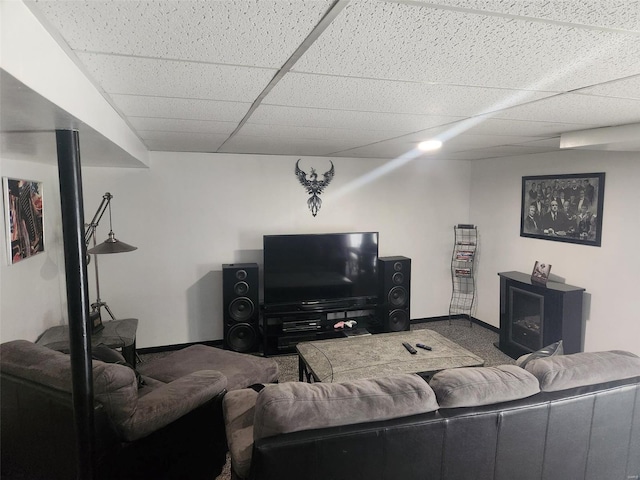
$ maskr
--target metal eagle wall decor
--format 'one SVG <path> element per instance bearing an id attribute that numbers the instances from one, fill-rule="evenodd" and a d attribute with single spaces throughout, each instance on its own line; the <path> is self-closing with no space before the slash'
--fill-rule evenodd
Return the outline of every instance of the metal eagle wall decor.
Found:
<path id="1" fill-rule="evenodd" d="M 319 196 L 331 181 L 335 173 L 334 164 L 331 162 L 331 168 L 323 174 L 324 180 L 318 180 L 318 175 L 315 169 L 311 167 L 311 172 L 307 179 L 307 173 L 299 168 L 300 158 L 296 163 L 295 172 L 296 176 L 307 192 L 311 196 L 307 201 L 308 206 L 313 216 L 316 216 L 321 206 L 322 201 Z"/>

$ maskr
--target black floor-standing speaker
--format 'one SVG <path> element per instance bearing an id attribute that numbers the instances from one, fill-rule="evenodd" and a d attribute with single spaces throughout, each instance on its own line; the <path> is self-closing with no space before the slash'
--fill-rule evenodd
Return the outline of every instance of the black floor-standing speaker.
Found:
<path id="1" fill-rule="evenodd" d="M 411 272 L 411 259 L 403 256 L 378 257 L 379 287 L 378 314 L 381 330 L 387 332 L 410 331 L 410 294 Z"/>
<path id="2" fill-rule="evenodd" d="M 222 268 L 223 274 L 223 296 L 224 348 L 243 353 L 257 351 L 259 346 L 259 279 L 257 263 L 238 263 L 236 264 L 223 264 Z"/>

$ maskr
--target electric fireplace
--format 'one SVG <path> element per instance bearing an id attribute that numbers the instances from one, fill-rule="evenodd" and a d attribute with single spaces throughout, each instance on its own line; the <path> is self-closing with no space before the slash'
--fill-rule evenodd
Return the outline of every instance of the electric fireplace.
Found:
<path id="1" fill-rule="evenodd" d="M 500 290 L 500 340 L 497 346 L 502 351 L 513 358 L 532 352 L 552 343 L 563 340 L 564 353 L 575 353 L 583 350 L 583 330 L 582 307 L 584 288 L 549 281 L 545 287 L 531 282 L 530 275 L 519 272 L 499 272 L 501 285 Z"/>
<path id="2" fill-rule="evenodd" d="M 514 286 L 509 286 L 509 311 L 510 317 L 508 323 L 510 343 L 511 342 L 531 351 L 537 350 L 543 347 L 542 343 L 544 322 L 544 296 L 524 290 Z"/>

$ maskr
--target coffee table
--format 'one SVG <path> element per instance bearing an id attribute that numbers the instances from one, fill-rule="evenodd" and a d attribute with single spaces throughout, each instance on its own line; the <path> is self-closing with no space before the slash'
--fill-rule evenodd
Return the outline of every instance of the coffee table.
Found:
<path id="1" fill-rule="evenodd" d="M 296 347 L 299 358 L 299 381 L 338 382 L 403 373 L 419 373 L 427 377 L 441 370 L 452 368 L 484 365 L 484 360 L 459 345 L 435 332 L 425 329 L 415 331 L 387 333 L 299 343 Z M 407 342 L 417 350 L 416 354 L 408 353 L 402 342 Z M 415 348 L 417 342 L 433 347 L 431 351 Z"/>

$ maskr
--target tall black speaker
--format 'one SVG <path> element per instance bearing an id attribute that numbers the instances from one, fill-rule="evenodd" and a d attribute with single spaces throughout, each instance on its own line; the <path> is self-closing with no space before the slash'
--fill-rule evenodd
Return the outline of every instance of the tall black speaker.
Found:
<path id="1" fill-rule="evenodd" d="M 410 331 L 410 294 L 411 272 L 411 259 L 403 256 L 378 257 L 379 286 L 378 305 L 378 316 L 382 332 Z"/>
<path id="2" fill-rule="evenodd" d="M 259 280 L 257 263 L 238 263 L 236 264 L 223 264 L 223 296 L 224 344 L 225 348 L 239 352 L 248 352 L 257 351 L 259 344 Z"/>

